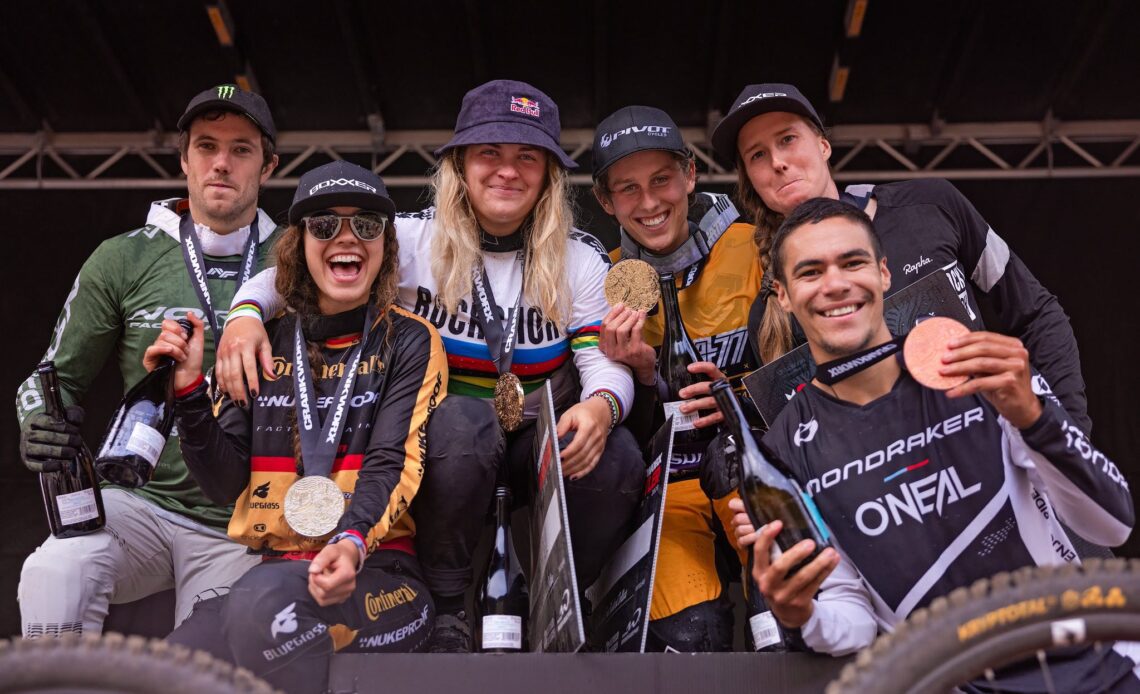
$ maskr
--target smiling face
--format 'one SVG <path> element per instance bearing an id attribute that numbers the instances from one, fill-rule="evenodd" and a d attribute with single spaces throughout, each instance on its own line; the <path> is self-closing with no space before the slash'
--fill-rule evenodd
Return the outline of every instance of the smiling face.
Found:
<path id="1" fill-rule="evenodd" d="M 318 303 L 321 313 L 328 315 L 350 310 L 367 302 L 374 282 L 380 270 L 384 255 L 384 234 L 393 233 L 390 228 L 377 238 L 369 241 L 362 241 L 353 233 L 348 219 L 342 219 L 336 236 L 326 241 L 320 241 L 307 232 L 303 232 L 306 266 L 318 289 Z M 361 209 L 354 207 L 334 207 L 330 210 L 337 215 L 350 216 Z"/>
<path id="2" fill-rule="evenodd" d="M 778 214 L 787 215 L 805 200 L 818 197 L 838 198 L 838 190 L 826 165 L 831 153 L 830 143 L 812 128 L 801 115 L 785 112 L 769 112 L 757 116 L 746 123 L 739 132 L 737 143 L 740 157 L 752 187 L 768 207 Z"/>
<path id="3" fill-rule="evenodd" d="M 505 236 L 515 232 L 534 208 L 545 187 L 548 155 L 544 149 L 529 145 L 505 144 L 467 145 L 463 154 L 463 167 L 468 199 L 480 225 L 487 233 L 497 236 Z"/>
<path id="4" fill-rule="evenodd" d="M 656 254 L 667 254 L 677 249 L 688 237 L 688 197 L 695 188 L 695 168 L 692 161 L 680 161 L 674 154 L 661 150 L 646 150 L 633 153 L 617 161 L 605 172 L 605 191 L 595 190 L 596 197 L 606 212 L 616 217 L 624 230 L 642 247 Z"/>
<path id="5" fill-rule="evenodd" d="M 791 231 L 783 241 L 779 254 L 783 278 L 775 281 L 778 301 L 783 309 L 794 314 L 802 327 L 817 365 L 843 357 L 891 339 L 883 315 L 883 296 L 890 286 L 890 274 L 884 257 L 876 261 L 869 230 L 852 220 L 840 217 L 830 217 L 816 223 L 806 223 Z"/>
<path id="6" fill-rule="evenodd" d="M 181 159 L 181 167 L 187 177 L 191 214 L 195 222 L 206 225 L 218 233 L 228 233 L 249 224 L 254 220 L 259 189 L 272 172 L 277 159 L 264 167 L 260 131 L 247 117 L 234 113 L 224 112 L 215 121 L 201 116 L 190 124 L 187 150 Z"/>

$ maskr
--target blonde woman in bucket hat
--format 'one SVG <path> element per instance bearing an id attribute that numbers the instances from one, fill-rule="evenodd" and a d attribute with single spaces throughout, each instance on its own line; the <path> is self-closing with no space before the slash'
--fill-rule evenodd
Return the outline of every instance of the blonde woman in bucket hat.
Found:
<path id="1" fill-rule="evenodd" d="M 599 241 L 574 227 L 567 171 L 577 165 L 559 146 L 560 124 L 557 106 L 545 93 L 523 82 L 496 79 L 473 89 L 464 97 L 453 138 L 435 153 L 441 158 L 433 176 L 434 207 L 398 219 L 401 247 L 399 304 L 426 318 L 438 328 L 447 350 L 451 376 L 449 395 L 432 418 L 424 483 L 415 502 L 419 555 L 439 613 L 432 648 L 439 651 L 470 651 L 470 632 L 463 609 L 463 597 L 472 582 L 472 556 L 501 466 L 517 500 L 529 500 L 529 473 L 540 385 L 551 380 L 560 437 L 568 441 L 561 452 L 579 588 L 589 585 L 622 540 L 640 497 L 645 471 L 634 438 L 620 425 L 633 399 L 629 368 L 610 361 L 597 348 L 598 329 L 608 309 L 601 286 L 610 261 Z M 273 312 L 280 305 L 264 278 L 257 278 L 236 298 L 219 378 L 225 389 L 240 391 L 261 358 L 258 322 L 239 317 Z M 514 401 L 519 386 L 526 396 Z"/>

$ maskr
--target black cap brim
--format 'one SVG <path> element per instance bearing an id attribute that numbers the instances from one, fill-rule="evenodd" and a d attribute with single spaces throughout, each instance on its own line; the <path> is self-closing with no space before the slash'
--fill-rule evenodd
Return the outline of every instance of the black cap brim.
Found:
<path id="1" fill-rule="evenodd" d="M 386 214 L 390 222 L 394 220 L 396 211 L 393 201 L 389 198 L 380 196 L 374 193 L 347 191 L 332 193 L 311 196 L 291 206 L 289 210 L 288 220 L 290 224 L 298 224 L 302 218 L 312 212 L 325 210 L 339 206 L 356 207 L 366 210 L 375 210 Z"/>
<path id="2" fill-rule="evenodd" d="M 822 131 L 823 127 L 817 116 L 809 111 L 799 100 L 791 97 L 771 97 L 755 101 L 732 112 L 720 121 L 714 129 L 710 139 L 713 149 L 724 163 L 735 166 L 737 158 L 737 142 L 740 131 L 748 121 L 757 116 L 771 112 L 787 112 L 803 116 Z"/>

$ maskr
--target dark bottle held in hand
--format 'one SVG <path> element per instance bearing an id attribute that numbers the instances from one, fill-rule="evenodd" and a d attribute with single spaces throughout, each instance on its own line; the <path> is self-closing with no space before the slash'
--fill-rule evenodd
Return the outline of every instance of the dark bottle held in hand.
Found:
<path id="1" fill-rule="evenodd" d="M 696 428 L 693 423 L 701 414 L 697 413 L 682 414 L 678 408 L 685 401 L 679 394 L 680 390 L 690 385 L 710 380 L 703 374 L 693 374 L 688 371 L 688 365 L 702 360 L 695 345 L 686 332 L 679 307 L 678 294 L 673 274 L 660 274 L 661 306 L 663 317 L 663 337 L 658 356 L 659 396 L 667 418 L 672 414 L 675 424 L 674 445 L 695 444 L 711 440 L 716 434 L 716 427 Z"/>
<path id="2" fill-rule="evenodd" d="M 108 482 L 127 487 L 141 487 L 149 482 L 167 441 L 173 425 L 174 385 L 175 360 L 169 357 L 162 357 L 158 365 L 126 394 L 112 417 L 100 447 L 95 463 L 99 475 Z M 193 328 L 188 319 L 180 319 L 179 323 L 189 337 Z"/>
<path id="3" fill-rule="evenodd" d="M 65 538 L 89 533 L 101 529 L 105 523 L 104 507 L 90 451 L 82 442 L 75 458 L 56 471 L 40 473 L 40 484 L 45 509 L 51 533 L 56 537 Z M 53 362 L 47 361 L 37 365 L 37 373 L 45 401 L 45 411 L 51 417 L 62 420 L 65 415 L 57 373 Z"/>
<path id="4" fill-rule="evenodd" d="M 752 524 L 757 529 L 770 522 L 780 520 L 784 526 L 774 540 L 781 551 L 786 551 L 804 539 L 814 540 L 815 547 L 811 554 L 787 573 L 789 577 L 816 557 L 824 549 L 829 546 L 829 533 L 811 497 L 805 494 L 782 462 L 766 447 L 752 436 L 739 403 L 728 382 L 720 379 L 711 388 L 735 445 L 734 455 L 739 463 L 739 491 Z"/>
<path id="5" fill-rule="evenodd" d="M 510 527 L 511 493 L 508 486 L 498 486 L 495 497 L 495 530 L 493 546 L 487 571 L 478 588 L 475 601 L 475 644 L 480 652 L 506 653 L 527 651 L 527 623 L 529 612 L 529 595 L 526 581 L 515 553 Z"/>
<path id="6" fill-rule="evenodd" d="M 783 652 L 788 650 L 776 618 L 769 608 L 755 583 L 751 578 L 752 554 L 748 553 L 748 566 L 742 583 L 746 597 L 748 620 L 748 628 L 746 632 L 746 641 L 751 650 L 758 652 Z"/>

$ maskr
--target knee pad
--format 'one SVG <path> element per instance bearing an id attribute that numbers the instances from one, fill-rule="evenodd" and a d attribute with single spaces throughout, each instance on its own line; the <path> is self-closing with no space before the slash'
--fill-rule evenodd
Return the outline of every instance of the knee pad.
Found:
<path id="1" fill-rule="evenodd" d="M 700 652 L 731 651 L 733 644 L 733 615 L 731 605 L 724 597 L 704 602 L 689 607 L 673 615 L 650 622 L 646 651 L 664 651 L 669 649 L 681 652 Z"/>

